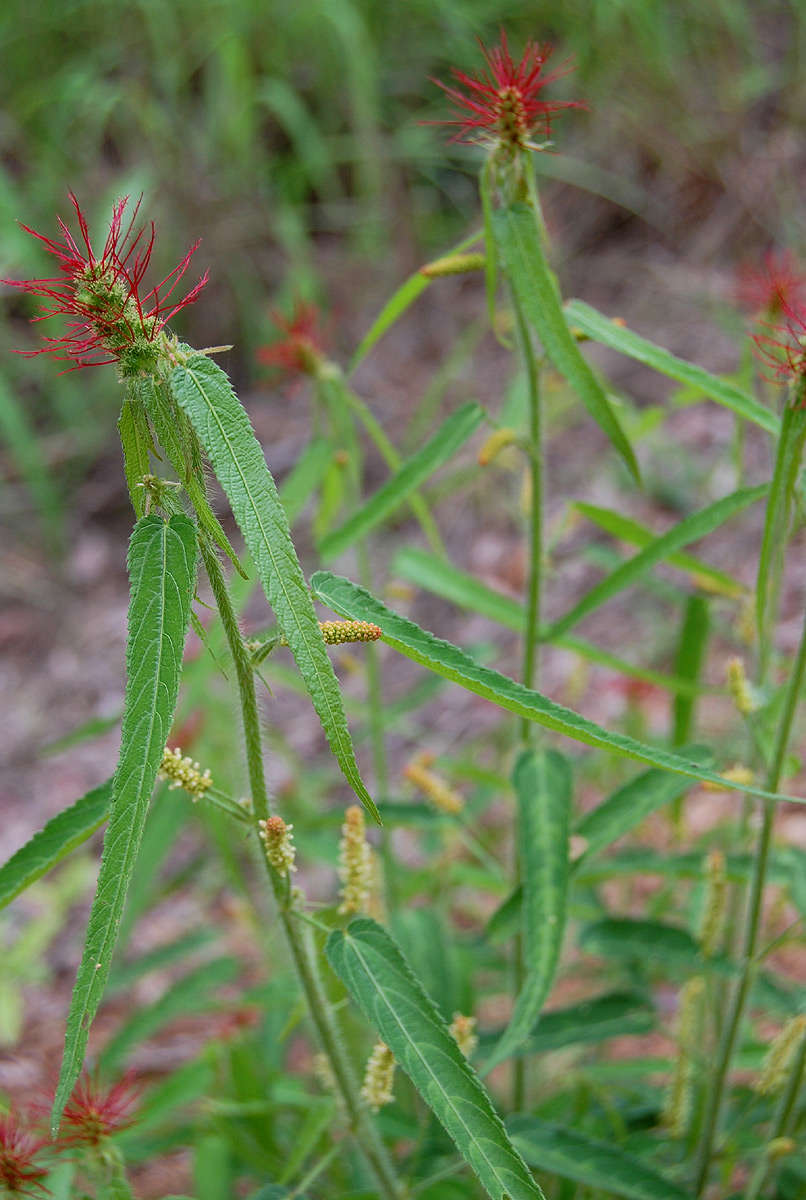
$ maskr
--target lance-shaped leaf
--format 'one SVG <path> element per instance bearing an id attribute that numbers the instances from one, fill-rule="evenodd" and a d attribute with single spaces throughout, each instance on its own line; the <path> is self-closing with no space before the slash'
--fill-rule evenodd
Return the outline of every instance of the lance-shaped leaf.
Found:
<path id="1" fill-rule="evenodd" d="M 806 408 L 789 405 L 784 413 L 767 508 L 757 577 L 756 610 L 758 637 L 764 659 L 769 653 L 767 627 L 775 610 L 782 574 L 784 553 L 788 537 L 790 513 L 795 483 L 800 468 L 806 431 Z"/>
<path id="2" fill-rule="evenodd" d="M 707 652 L 707 647 L 710 628 L 710 615 L 707 599 L 699 594 L 692 594 L 687 598 L 676 656 L 675 665 L 676 673 L 695 685 L 699 682 Z M 696 696 L 689 693 L 680 692 L 674 698 L 673 713 L 672 746 L 679 747 L 689 740 L 694 722 Z"/>
<path id="3" fill-rule="evenodd" d="M 528 1161 L 562 1178 L 572 1180 L 604 1194 L 624 1197 L 628 1200 L 686 1200 L 690 1193 L 663 1176 L 640 1159 L 607 1142 L 591 1138 L 562 1126 L 524 1115 L 513 1117 L 507 1124 L 515 1142 Z"/>
<path id="4" fill-rule="evenodd" d="M 223 371 L 207 357 L 198 354 L 172 372 L 171 387 L 178 404 L 187 413 L 231 505 L 255 565 L 255 569 L 298 666 L 331 747 L 346 777 L 357 795 L 378 822 L 379 814 L 361 779 L 355 757 L 339 686 L 322 637 L 313 605 L 290 535 L 288 522 L 274 482 L 248 417 Z"/>
<path id="5" fill-rule="evenodd" d="M 493 1200 L 542 1200 L 542 1193 L 507 1137 L 504 1127 L 477 1075 L 463 1055 L 435 1005 L 414 976 L 394 941 L 382 927 L 368 918 L 352 921 L 346 932 L 334 931 L 327 940 L 326 951 L 329 962 L 369 1021 L 436 1116 Z"/>
<path id="6" fill-rule="evenodd" d="M 68 1017 L 64 1056 L 52 1114 L 54 1133 L 81 1069 L 90 1026 L 103 996 L 128 887 L 139 849 L 149 801 L 172 722 L 177 699 L 183 652 L 195 582 L 196 552 L 196 526 L 185 516 L 175 516 L 168 522 L 154 515 L 141 518 L 135 527 L 129 549 L 130 598 L 126 662 L 127 676 L 119 758 L 112 786 L 113 798 L 96 891 L 91 911 L 85 945 Z"/>
<path id="7" fill-rule="evenodd" d="M 338 528 L 324 538 L 319 547 L 323 560 L 328 561 L 337 556 L 384 520 L 459 449 L 476 430 L 484 418 L 484 411 L 474 402 L 462 407 L 449 417 L 423 447 L 408 459 L 393 476 Z"/>
<path id="8" fill-rule="evenodd" d="M 664 561 L 675 551 L 705 536 L 767 494 L 768 484 L 752 488 L 741 489 L 688 516 L 648 544 L 637 554 L 623 563 L 592 588 L 565 614 L 551 626 L 545 636 L 548 640 L 565 633 L 576 624 L 627 587 L 635 583 L 654 566 Z"/>
<path id="9" fill-rule="evenodd" d="M 0 910 L 23 891 L 55 866 L 65 857 L 89 838 L 104 822 L 108 814 L 112 793 L 112 780 L 108 781 L 89 792 L 54 817 L 0 867 Z"/>
<path id="10" fill-rule="evenodd" d="M 410 620 L 391 610 L 376 597 L 349 580 L 326 572 L 317 572 L 312 579 L 312 587 L 318 599 L 346 618 L 372 621 L 381 628 L 384 641 L 414 661 L 510 711 L 582 743 L 610 750 L 617 754 L 691 778 L 718 784 L 721 789 L 740 791 L 752 795 L 804 804 L 806 800 L 782 794 L 768 793 L 723 777 L 679 755 L 641 742 L 625 735 L 609 731 L 572 710 L 554 702 L 540 692 L 529 689 L 499 672 L 479 664 L 458 647 L 424 630 Z"/>
<path id="11" fill-rule="evenodd" d="M 514 1052 L 535 1026 L 552 985 L 558 962 L 564 933 L 569 873 L 569 826 L 571 799 L 571 770 L 567 759 L 556 751 L 528 749 L 522 753 L 515 766 L 513 777 L 518 813 L 517 836 L 523 887 L 521 911 L 521 943 L 526 975 L 509 1024 L 486 1062 L 485 1073 Z"/>
<path id="12" fill-rule="evenodd" d="M 126 398 L 123 403 L 118 425 L 124 460 L 124 472 L 131 501 L 137 518 L 143 517 L 145 510 L 145 491 L 142 485 L 143 476 L 150 472 L 149 452 L 152 445 L 151 434 L 143 406 L 136 400 Z"/>
<path id="13" fill-rule="evenodd" d="M 631 446 L 598 379 L 582 354 L 566 322 L 555 282 L 545 258 L 534 211 L 528 204 L 517 204 L 492 213 L 492 225 L 504 267 L 515 294 L 529 322 L 537 332 L 548 357 L 574 390 L 620 454 L 636 481 L 640 480 L 639 469 Z"/>
<path id="14" fill-rule="evenodd" d="M 709 373 L 700 367 L 677 357 L 667 350 L 614 322 L 603 314 L 580 300 L 572 300 L 565 304 L 565 317 L 571 325 L 577 327 L 590 338 L 619 352 L 682 384 L 689 386 L 774 434 L 779 428 L 778 418 L 750 395 L 734 385 Z"/>

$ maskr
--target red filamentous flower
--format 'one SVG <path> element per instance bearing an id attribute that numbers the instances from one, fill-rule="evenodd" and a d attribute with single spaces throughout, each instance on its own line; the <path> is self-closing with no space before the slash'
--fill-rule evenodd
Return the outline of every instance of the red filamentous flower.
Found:
<path id="1" fill-rule="evenodd" d="M 277 311 L 271 313 L 273 323 L 284 336 L 269 346 L 260 347 L 257 352 L 258 360 L 267 365 L 279 368 L 289 373 L 316 374 L 323 358 L 317 311 L 315 306 L 296 300 L 292 317 L 287 318 Z"/>
<path id="2" fill-rule="evenodd" d="M 761 264 L 744 264 L 738 271 L 736 294 L 738 303 L 749 312 L 755 314 L 765 313 L 774 318 L 788 308 L 796 308 L 801 305 L 806 297 L 806 279 L 799 269 L 794 255 L 788 249 L 778 252 L 771 250 L 764 254 Z"/>
<path id="3" fill-rule="evenodd" d="M 793 382 L 806 386 L 806 313 L 782 301 L 781 310 L 782 320 L 777 323 L 766 323 L 765 327 L 771 332 L 754 334 L 753 338 L 759 358 L 772 372 L 771 380 L 782 383 Z"/>
<path id="4" fill-rule="evenodd" d="M 75 209 L 80 235 L 76 239 L 63 220 L 58 217 L 61 239 L 53 239 L 23 225 L 58 260 L 58 277 L 25 281 L 9 280 L 1 281 L 48 301 L 37 321 L 60 315 L 68 317 L 68 332 L 59 338 L 46 338 L 44 347 L 24 354 L 52 353 L 56 358 L 75 363 L 72 369 L 119 362 L 123 374 L 130 375 L 153 370 L 159 355 L 158 336 L 175 314 L 197 299 L 209 276 L 205 273 L 182 300 L 172 296 L 199 243 L 195 243 L 178 265 L 155 287 L 141 295 L 141 286 L 150 262 L 155 240 L 154 224 L 134 228 L 141 201 L 136 204 L 130 218 L 124 222 L 128 196 L 115 203 L 110 228 L 100 256 L 93 250 L 85 217 L 74 194 L 69 195 Z"/>
<path id="5" fill-rule="evenodd" d="M 139 1097 L 140 1089 L 134 1082 L 132 1076 L 127 1074 L 109 1088 L 103 1088 L 97 1078 L 85 1073 L 76 1086 L 64 1110 L 59 1141 L 62 1146 L 73 1146 L 96 1147 L 109 1137 L 130 1127 L 134 1120 L 132 1111 Z"/>
<path id="6" fill-rule="evenodd" d="M 541 90 L 573 68 L 567 67 L 543 76 L 543 69 L 552 52 L 552 47 L 528 42 L 520 61 L 515 63 L 509 51 L 505 33 L 502 29 L 499 46 L 488 48 L 479 42 L 487 67 L 474 77 L 453 68 L 452 75 L 465 91 L 435 80 L 457 107 L 457 120 L 434 123 L 458 126 L 458 131 L 452 140 L 500 144 L 513 148 L 543 149 L 551 134 L 551 121 L 554 114 L 564 108 L 585 107 L 578 101 L 547 101 L 540 98 Z M 543 142 L 534 142 L 537 135 Z"/>
<path id="7" fill-rule="evenodd" d="M 36 1156 L 45 1144 L 44 1139 L 35 1139 L 21 1127 L 13 1114 L 0 1116 L 0 1185 L 4 1195 L 40 1197 L 48 1193 L 42 1181 L 48 1176 L 48 1170 L 36 1165 Z"/>

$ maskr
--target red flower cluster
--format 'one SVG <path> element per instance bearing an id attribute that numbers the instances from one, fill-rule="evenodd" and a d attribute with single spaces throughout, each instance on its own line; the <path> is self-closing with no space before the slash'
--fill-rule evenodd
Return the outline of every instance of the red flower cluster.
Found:
<path id="1" fill-rule="evenodd" d="M 777 324 L 769 323 L 764 326 L 771 332 L 754 334 L 753 338 L 759 359 L 772 371 L 771 380 L 778 382 L 785 382 L 806 379 L 806 310 L 792 307 L 784 301 L 781 306 L 781 320 Z"/>
<path id="2" fill-rule="evenodd" d="M 771 250 L 764 254 L 761 264 L 746 264 L 739 268 L 736 291 L 737 299 L 741 307 L 754 314 L 765 313 L 769 316 L 774 317 L 790 308 L 795 308 L 801 305 L 806 297 L 806 280 L 799 269 L 793 254 L 788 250 L 778 252 Z"/>
<path id="3" fill-rule="evenodd" d="M 281 369 L 289 373 L 315 374 L 323 356 L 317 311 L 315 306 L 296 300 L 292 317 L 287 318 L 277 311 L 271 312 L 272 321 L 284 337 L 268 346 L 260 347 L 257 352 L 258 360 L 267 365 Z"/>
<path id="4" fill-rule="evenodd" d="M 509 51 L 505 32 L 501 30 L 500 45 L 489 49 L 479 42 L 488 69 L 475 76 L 453 69 L 453 76 L 465 91 L 435 80 L 457 107 L 457 120 L 436 122 L 459 127 L 453 141 L 479 141 L 505 144 L 513 148 L 544 148 L 532 140 L 536 135 L 545 140 L 550 138 L 552 116 L 564 108 L 585 107 L 578 101 L 548 101 L 541 99 L 540 94 L 545 87 L 569 71 L 570 66 L 543 76 L 543 69 L 553 49 L 529 41 L 519 62 L 515 63 Z"/>
<path id="5" fill-rule="evenodd" d="M 107 1089 L 103 1088 L 97 1078 L 85 1073 L 78 1082 L 64 1110 L 62 1118 L 62 1129 L 59 1140 L 61 1146 L 72 1146 L 95 1147 L 111 1136 L 130 1127 L 133 1122 L 132 1111 L 139 1097 L 140 1089 L 134 1082 L 132 1076 L 128 1074 Z"/>
<path id="6" fill-rule="evenodd" d="M 58 315 L 68 316 L 68 332 L 60 338 L 47 338 L 44 347 L 26 354 L 51 353 L 60 359 L 74 362 L 76 368 L 120 362 L 128 375 L 153 368 L 157 357 L 155 339 L 178 311 L 195 301 L 209 278 L 206 272 L 184 298 L 177 301 L 172 295 L 188 268 L 199 242 L 193 245 L 180 263 L 155 287 L 141 296 L 140 290 L 151 259 L 155 238 L 154 224 L 134 229 L 140 204 L 136 204 L 129 220 L 124 222 L 128 196 L 114 204 L 111 224 L 102 252 L 97 256 L 92 247 L 87 222 L 74 194 L 70 193 L 81 235 L 76 240 L 63 220 L 58 219 L 62 237 L 54 240 L 23 225 L 24 230 L 37 238 L 58 261 L 58 277 L 26 281 L 6 280 L 1 281 L 49 301 L 38 321 Z"/>
<path id="7" fill-rule="evenodd" d="M 36 1157 L 46 1143 L 44 1139 L 35 1139 L 21 1127 L 12 1114 L 0 1116 L 0 1185 L 9 1196 L 30 1196 L 39 1197 L 48 1193 L 43 1181 L 49 1172 L 36 1164 Z"/>

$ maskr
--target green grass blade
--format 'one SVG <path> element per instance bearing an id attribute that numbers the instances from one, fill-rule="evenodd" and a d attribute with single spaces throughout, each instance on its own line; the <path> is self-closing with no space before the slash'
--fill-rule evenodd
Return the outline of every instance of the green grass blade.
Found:
<path id="1" fill-rule="evenodd" d="M 485 1074 L 515 1051 L 533 1029 L 551 989 L 559 959 L 565 925 L 569 872 L 569 828 L 572 784 L 570 763 L 555 750 L 530 750 L 523 751 L 516 764 L 513 775 L 518 814 L 517 831 L 523 893 L 521 908 L 521 933 L 526 976 L 508 1026 L 485 1064 Z"/>
<path id="2" fill-rule="evenodd" d="M 387 302 L 360 343 L 350 363 L 348 374 L 352 374 L 361 362 L 381 338 L 397 321 L 428 286 L 433 281 L 418 271 L 401 285 Z M 476 231 L 445 252 L 446 256 L 463 252 L 476 243 L 482 236 L 482 231 Z"/>
<path id="3" fill-rule="evenodd" d="M 324 572 L 317 572 L 312 579 L 312 587 L 317 598 L 344 617 L 371 621 L 381 627 L 384 642 L 419 664 L 510 711 L 575 740 L 693 779 L 718 783 L 720 788 L 804 804 L 806 799 L 767 793 L 722 777 L 677 754 L 645 744 L 625 735 L 609 731 L 584 717 L 490 668 L 482 666 L 455 645 L 436 637 L 387 607 L 376 597 L 347 579 Z"/>
<path id="4" fill-rule="evenodd" d="M 174 516 L 169 523 L 157 516 L 145 516 L 134 527 L 128 559 L 131 592 L 128 627 L 126 689 L 119 758 L 113 782 L 113 802 L 86 940 L 68 1017 L 64 1056 L 52 1114 L 52 1125 L 55 1135 L 63 1110 L 81 1070 L 89 1029 L 104 992 L 128 886 L 138 853 L 149 802 L 175 710 L 185 641 L 195 583 L 196 553 L 196 526 L 185 516 Z"/>
<path id="5" fill-rule="evenodd" d="M 424 550 L 414 547 L 404 547 L 396 555 L 392 563 L 392 572 L 459 607 L 484 616 L 515 632 L 522 633 L 525 619 L 523 606 L 519 601 L 486 585 L 470 574 Z M 585 660 L 608 668 L 625 676 L 642 680 L 669 691 L 694 696 L 707 689 L 694 684 L 690 680 L 634 665 L 587 641 L 573 636 L 554 638 L 554 646 L 572 651 Z"/>
<path id="6" fill-rule="evenodd" d="M 574 502 L 573 508 L 602 529 L 623 541 L 643 549 L 655 540 L 657 534 L 638 522 L 613 510 L 582 502 Z M 677 552 L 669 555 L 667 561 L 673 566 L 690 574 L 694 582 L 711 590 L 733 598 L 747 593 L 746 586 L 725 573 L 688 554 Z"/>
<path id="7" fill-rule="evenodd" d="M 560 1125 L 547 1122 L 531 1116 L 519 1115 L 508 1121 L 507 1125 L 515 1143 L 528 1162 L 562 1178 L 571 1180 L 604 1195 L 624 1197 L 628 1200 L 687 1200 L 690 1194 L 638 1158 L 627 1153 L 611 1143 L 591 1138 Z"/>
<path id="8" fill-rule="evenodd" d="M 675 673 L 695 685 L 699 682 L 706 655 L 710 626 L 710 615 L 707 599 L 697 594 L 693 594 L 687 598 L 675 662 Z M 673 712 L 672 745 L 676 747 L 683 745 L 690 739 L 695 716 L 695 696 L 690 693 L 679 693 L 674 697 Z"/>
<path id="9" fill-rule="evenodd" d="M 518 204 L 492 213 L 492 223 L 504 267 L 517 297 L 529 322 L 537 332 L 548 357 L 574 390 L 620 454 L 635 480 L 640 482 L 640 474 L 633 451 L 604 390 L 590 366 L 582 355 L 566 321 L 555 283 L 545 259 L 534 211 L 528 205 Z"/>
<path id="10" fill-rule="evenodd" d="M 29 886 L 34 883 L 90 837 L 103 823 L 108 814 L 112 793 L 111 779 L 86 794 L 54 817 L 0 867 L 0 910 Z"/>
<path id="11" fill-rule="evenodd" d="M 713 375 L 696 365 L 681 359 L 637 334 L 619 325 L 582 301 L 572 300 L 565 304 L 565 315 L 571 326 L 577 327 L 590 338 L 623 354 L 680 383 L 691 387 L 773 434 L 778 432 L 780 423 L 777 417 L 751 396 L 732 384 Z"/>
<path id="12" fill-rule="evenodd" d="M 329 963 L 431 1109 L 493 1200 L 542 1200 L 542 1194 L 519 1155 L 513 1149 L 502 1124 L 475 1072 L 462 1054 L 437 1009 L 411 971 L 394 941 L 383 928 L 370 919 L 353 920 L 346 932 L 336 931 L 327 939 L 326 952 Z"/>
<path id="13" fill-rule="evenodd" d="M 564 633 L 621 591 L 639 581 L 642 576 L 658 564 L 666 560 L 670 554 L 712 532 L 734 516 L 766 495 L 769 484 L 752 488 L 742 489 L 683 519 L 665 533 L 657 537 L 636 555 L 624 562 L 586 593 L 576 605 L 551 626 L 544 636 L 549 641 Z"/>
<path id="14" fill-rule="evenodd" d="M 432 474 L 448 461 L 478 428 L 484 418 L 484 412 L 478 404 L 471 403 L 463 406 L 450 416 L 422 448 L 409 458 L 388 481 L 341 525 L 322 540 L 319 549 L 324 561 L 332 560 L 382 522 L 416 491 Z"/>
<path id="15" fill-rule="evenodd" d="M 767 627 L 770 617 L 770 608 L 774 610 L 780 585 L 784 551 L 787 539 L 792 494 L 801 462 L 804 440 L 806 436 L 806 409 L 789 405 L 785 410 L 777 449 L 775 466 L 768 501 L 758 569 L 756 596 L 756 613 L 759 644 L 762 650 L 762 657 L 766 658 L 768 651 Z"/>
<path id="16" fill-rule="evenodd" d="M 651 769 L 640 774 L 619 788 L 594 809 L 584 815 L 575 827 L 574 833 L 585 841 L 585 850 L 574 862 L 574 872 L 587 864 L 592 857 L 635 828 L 652 813 L 680 798 L 692 786 L 688 780 L 656 769 Z M 699 747 L 688 748 L 687 759 L 709 765 L 711 761 L 711 753 Z"/>
<path id="17" fill-rule="evenodd" d="M 208 358 L 198 354 L 172 372 L 171 387 L 179 405 L 188 414 L 231 505 L 267 597 L 292 652 L 331 747 L 348 782 L 376 821 L 380 821 L 377 809 L 360 777 L 346 720 L 341 694 L 289 531 L 288 522 L 271 475 L 248 418 L 223 371 Z"/>
<path id="18" fill-rule="evenodd" d="M 327 440 L 323 438 L 313 438 L 279 488 L 279 496 L 287 516 L 289 526 L 293 526 L 311 495 L 320 484 L 325 473 L 332 460 L 333 452 Z"/>

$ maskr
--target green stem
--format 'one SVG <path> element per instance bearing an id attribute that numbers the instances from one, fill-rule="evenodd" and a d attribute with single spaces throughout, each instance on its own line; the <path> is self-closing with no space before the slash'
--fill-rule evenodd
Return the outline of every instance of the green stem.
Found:
<path id="1" fill-rule="evenodd" d="M 725 1094 L 727 1080 L 739 1031 L 756 968 L 755 962 L 761 924 L 763 895 L 767 877 L 776 803 L 766 800 L 763 805 L 763 817 L 755 854 L 754 868 L 742 949 L 742 971 L 733 993 L 720 1044 L 712 1088 L 704 1122 L 704 1130 L 696 1169 L 695 1196 L 701 1196 L 706 1186 L 714 1151 L 714 1144 Z M 788 683 L 784 705 L 777 732 L 773 756 L 764 785 L 766 791 L 775 792 L 779 785 L 806 667 L 806 614 L 799 647 Z"/>
<path id="2" fill-rule="evenodd" d="M 262 855 L 278 908 L 280 920 L 314 1026 L 333 1073 L 355 1139 L 375 1177 L 383 1197 L 400 1200 L 402 1192 L 382 1142 L 363 1105 L 349 1059 L 342 1045 L 333 1015 L 315 964 L 289 902 L 288 881 L 271 868 Z M 247 755 L 247 768 L 252 796 L 256 833 L 257 821 L 269 816 L 269 803 L 263 764 L 260 727 L 252 666 L 239 629 L 235 612 L 230 599 L 220 560 L 202 533 L 199 539 L 203 561 L 210 581 L 236 671 Z"/>
<path id="3" fill-rule="evenodd" d="M 768 1143 L 788 1134 L 791 1118 L 803 1080 L 806 1069 L 806 1036 L 803 1036 L 788 1077 L 787 1083 L 777 1105 L 769 1135 Z M 754 1200 L 761 1190 L 773 1165 L 766 1147 L 748 1183 L 743 1200 Z"/>
<path id="4" fill-rule="evenodd" d="M 529 404 L 530 501 L 528 527 L 528 548 L 529 562 L 523 652 L 522 679 L 524 686 L 531 689 L 536 686 L 539 673 L 541 597 L 543 545 L 543 520 L 542 505 L 543 479 L 542 446 L 542 417 L 538 370 L 530 334 L 522 309 L 514 289 L 510 289 L 515 316 L 519 345 L 526 374 Z M 516 1112 L 521 1111 L 525 1100 L 525 1057 L 519 1056 L 513 1062 L 513 1105 Z M 516 998 L 522 991 L 526 974 L 522 936 L 518 932 L 514 946 L 514 988 Z M 527 746 L 534 737 L 534 724 L 524 718 L 520 724 L 520 741 Z M 519 854 L 515 854 L 515 886 L 520 883 Z"/>

